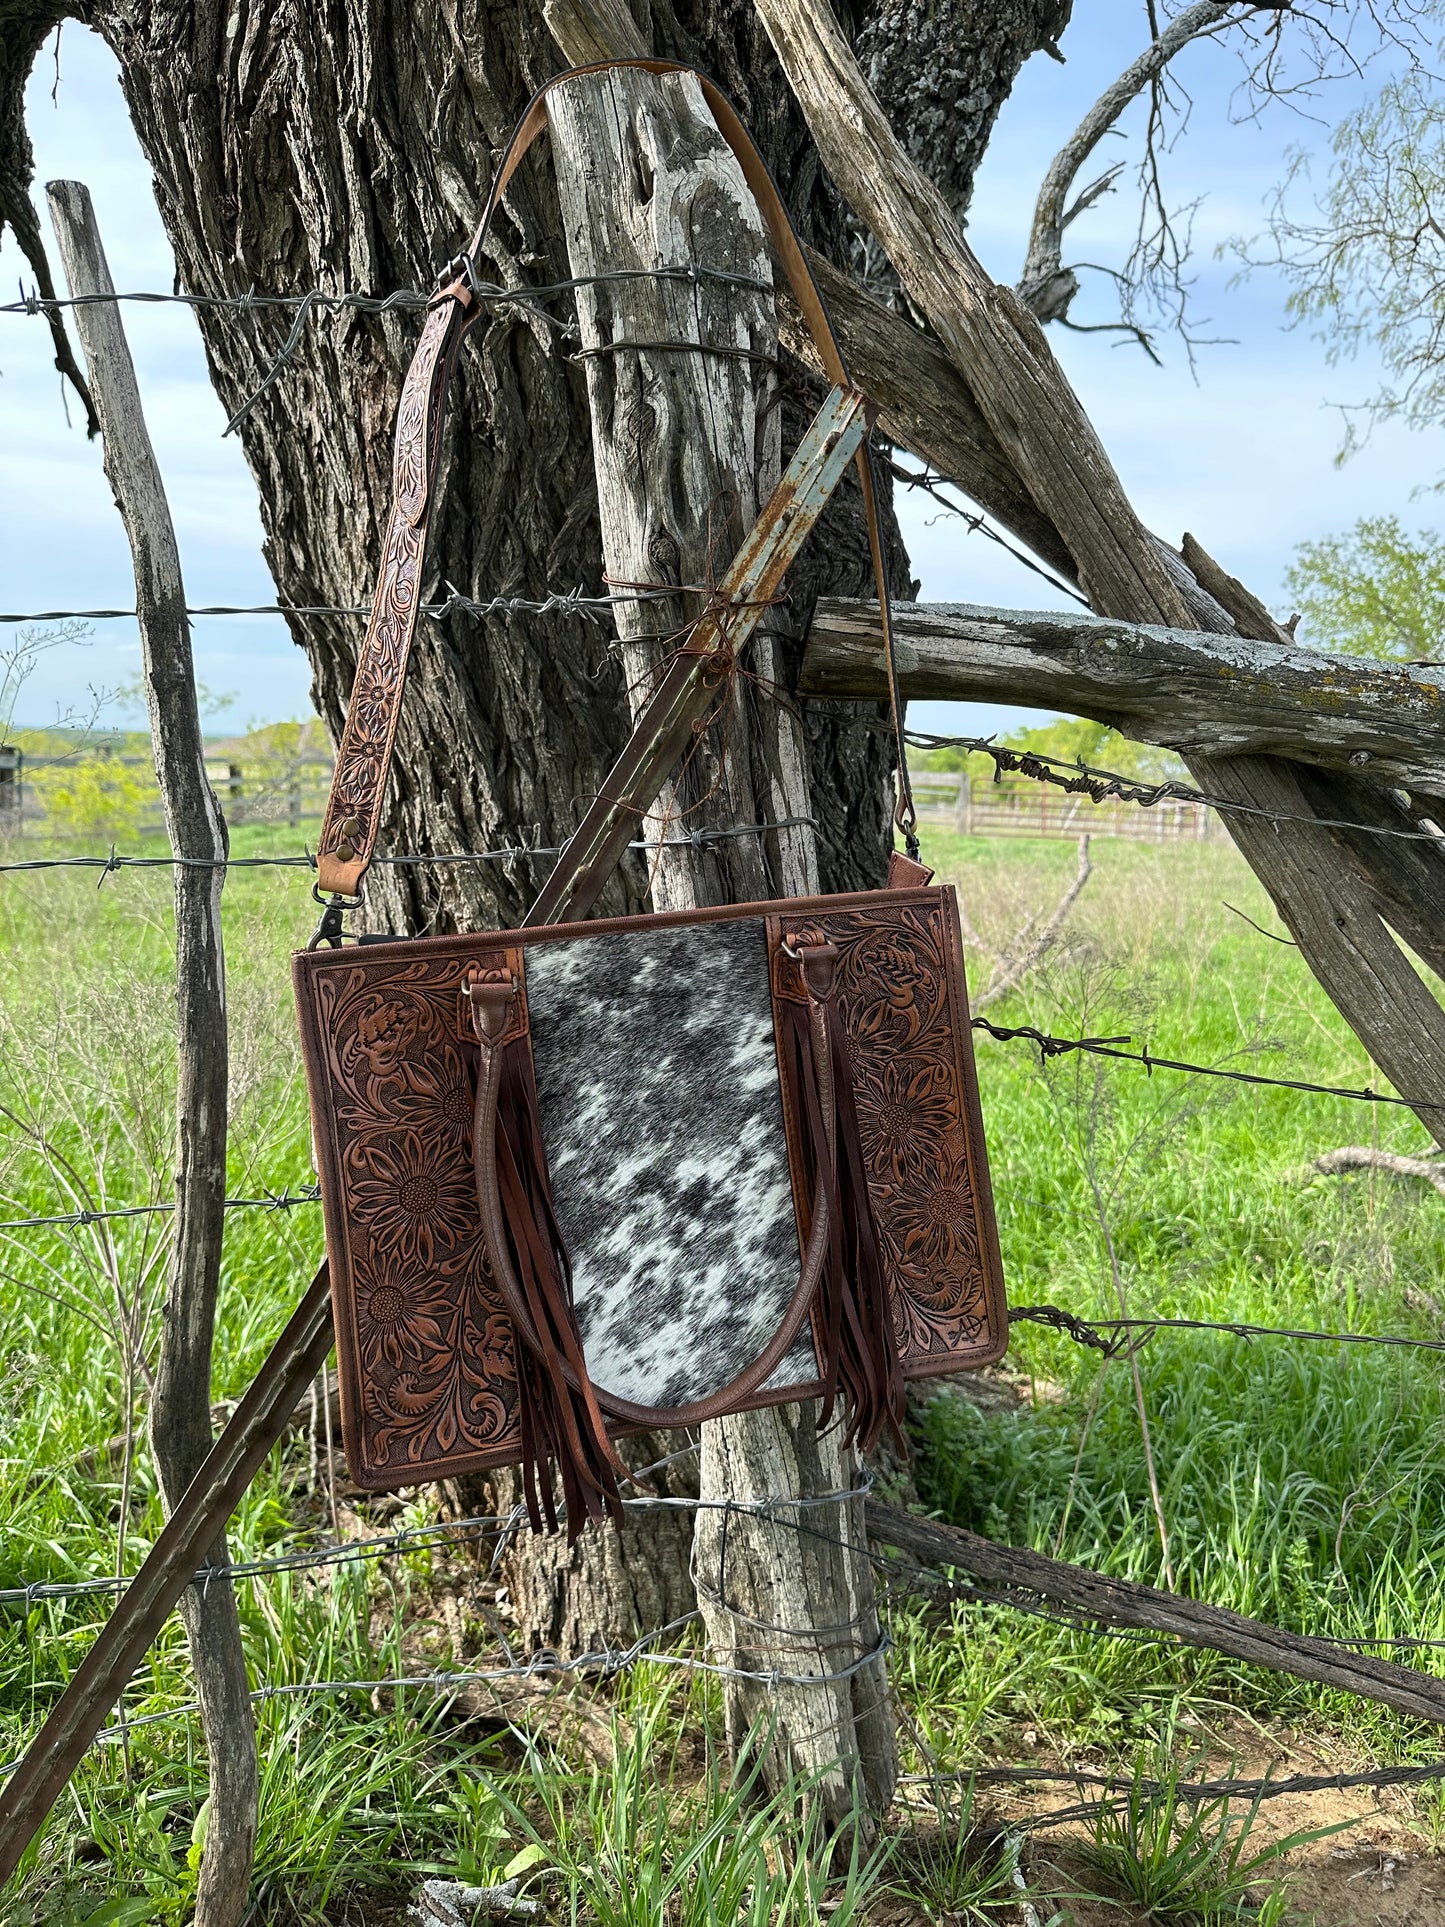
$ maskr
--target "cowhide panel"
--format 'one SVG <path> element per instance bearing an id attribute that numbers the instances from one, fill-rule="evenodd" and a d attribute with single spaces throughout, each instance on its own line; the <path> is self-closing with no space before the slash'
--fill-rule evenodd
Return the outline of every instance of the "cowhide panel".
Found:
<path id="1" fill-rule="evenodd" d="M 779 1091 L 764 922 L 750 919 L 691 928 L 659 928 L 536 946 L 527 954 L 526 983 L 541 1120 L 557 1213 L 572 1255 L 577 1314 L 590 1374 L 598 1389 L 639 1404 L 673 1407 L 704 1399 L 734 1380 L 775 1335 L 798 1282 L 800 1258 Z M 806 1333 L 774 1378 L 791 1385 L 817 1375 Z"/>

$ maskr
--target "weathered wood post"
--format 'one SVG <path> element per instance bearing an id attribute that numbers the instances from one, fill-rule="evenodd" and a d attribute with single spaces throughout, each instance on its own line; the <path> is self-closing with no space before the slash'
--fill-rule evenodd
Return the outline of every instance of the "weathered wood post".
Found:
<path id="1" fill-rule="evenodd" d="M 691 78 L 624 71 L 572 80 L 549 96 L 549 114 L 571 269 L 578 278 L 619 269 L 708 266 L 740 281 L 637 278 L 584 285 L 578 299 L 606 564 L 613 579 L 680 585 L 678 596 L 618 608 L 618 632 L 635 705 L 667 642 L 701 607 L 694 588 L 720 575 L 782 469 L 771 273 L 763 224 L 742 175 Z M 860 1499 L 842 1497 L 860 1482 L 836 1429 L 820 1439 L 814 1406 L 751 1413 L 703 1426 L 701 1508 L 695 1538 L 698 1597 L 713 1660 L 755 1675 L 807 1676 L 803 1686 L 732 1677 L 726 1683 L 729 1734 L 739 1746 L 760 1721 L 771 1722 L 767 1775 L 775 1784 L 792 1770 L 815 1778 L 813 1797 L 831 1826 L 886 1806 L 896 1773 L 893 1721 L 867 1559 Z M 808 818 L 810 801 L 795 711 L 772 695 L 782 659 L 765 622 L 727 698 L 728 713 L 663 800 L 657 833 Z M 692 849 L 659 851 L 652 894 L 659 909 L 816 891 L 812 830 L 796 826 Z M 772 1501 L 772 1517 L 722 1507 Z"/>
<path id="2" fill-rule="evenodd" d="M 117 305 L 103 301 L 74 309 L 104 444 L 104 464 L 132 549 L 144 679 L 156 768 L 174 857 L 178 1042 L 176 1213 L 150 1431 L 167 1512 L 172 1511 L 213 1445 L 210 1394 L 213 1332 L 222 1242 L 226 1167 L 228 1066 L 221 900 L 227 845 L 226 827 L 206 774 L 179 555 L 161 474 L 146 427 L 133 365 Z M 230 1580 L 190 1585 L 181 1597 L 210 1764 L 210 1808 L 195 1914 L 198 1927 L 233 1927 L 246 1910 L 257 1818 L 258 1778 L 254 1726 L 236 1602 Z M 88 190 L 80 182 L 51 182 L 47 197 L 71 293 L 75 297 L 114 293 Z M 223 1529 L 208 1550 L 207 1565 L 228 1563 Z"/>
<path id="3" fill-rule="evenodd" d="M 966 836 L 972 834 L 972 795 L 969 771 L 965 769 L 960 772 L 959 785 L 954 808 L 952 827 L 956 834 Z"/>

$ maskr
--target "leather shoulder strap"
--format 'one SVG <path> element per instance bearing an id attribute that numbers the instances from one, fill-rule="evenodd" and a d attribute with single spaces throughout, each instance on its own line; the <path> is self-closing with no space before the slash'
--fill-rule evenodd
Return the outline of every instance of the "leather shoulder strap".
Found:
<path id="1" fill-rule="evenodd" d="M 639 58 L 598 63 L 561 72 L 545 82 L 524 111 L 500 160 L 480 222 L 465 252 L 451 263 L 433 301 L 403 387 L 393 459 L 393 499 L 368 629 L 358 663 L 319 845 L 318 888 L 332 895 L 355 896 L 374 853 L 410 651 L 419 611 L 422 573 L 448 384 L 463 337 L 483 312 L 476 267 L 494 214 L 525 153 L 547 125 L 546 98 L 556 86 L 583 75 L 633 68 L 659 75 L 689 74 L 697 81 L 721 132 L 739 162 L 829 378 L 838 387 L 852 384 L 825 306 L 765 162 L 727 97 L 706 77 L 680 63 Z M 879 597 L 899 762 L 897 824 L 915 849 L 913 802 L 907 776 L 885 565 L 869 451 L 859 449 L 858 470 Z"/>

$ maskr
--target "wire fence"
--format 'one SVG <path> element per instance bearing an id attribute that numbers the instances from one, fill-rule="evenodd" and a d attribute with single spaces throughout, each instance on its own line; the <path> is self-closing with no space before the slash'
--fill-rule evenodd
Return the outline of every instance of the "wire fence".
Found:
<path id="1" fill-rule="evenodd" d="M 1171 778 L 1151 782 L 1039 752 L 1013 750 L 992 738 L 942 735 L 907 730 L 904 737 L 910 746 L 928 751 L 958 749 L 991 757 L 997 773 L 1016 773 L 1041 783 L 1053 784 L 1068 793 L 1088 796 L 1096 804 L 1112 799 L 1148 807 L 1170 802 L 1185 802 L 1228 814 L 1237 814 L 1270 821 L 1303 823 L 1316 827 L 1445 845 L 1445 833 L 1439 828 L 1381 824 L 1346 818 L 1328 818 L 1309 813 L 1277 811 L 1201 790 L 1188 783 Z"/>
<path id="2" fill-rule="evenodd" d="M 308 321 L 317 315 L 351 312 L 375 317 L 428 308 L 434 294 L 404 288 L 381 295 L 346 291 L 309 290 L 296 293 L 265 293 L 252 289 L 237 295 L 162 293 L 150 291 L 99 293 L 68 298 L 42 297 L 34 288 L 15 302 L 0 305 L 0 313 L 49 319 L 71 308 L 105 303 L 179 306 L 215 314 L 253 315 L 277 312 L 293 314 L 292 326 L 260 382 L 248 393 L 229 418 L 223 433 L 229 435 L 278 381 L 298 349 Z M 564 331 L 573 327 L 570 318 L 552 315 L 538 303 L 555 296 L 609 283 L 673 281 L 729 285 L 757 292 L 772 293 L 772 283 L 693 262 L 649 268 L 608 270 L 533 286 L 506 287 L 469 274 L 469 287 L 485 308 L 511 307 L 523 310 L 531 319 Z"/>
<path id="3" fill-rule="evenodd" d="M 228 857 L 222 859 L 163 856 L 119 855 L 113 849 L 106 855 L 74 854 L 0 862 L 0 874 L 65 869 L 100 870 L 102 884 L 107 876 L 134 869 L 179 868 L 215 869 L 300 868 L 316 872 L 319 859 L 308 847 L 301 854 Z M 405 852 L 379 855 L 371 859 L 375 865 L 397 867 L 465 865 L 499 862 L 510 865 L 524 859 L 557 860 L 568 845 L 521 842 L 479 852 Z M 817 827 L 817 819 L 809 815 L 792 815 L 764 823 L 680 831 L 659 839 L 635 839 L 627 848 L 645 852 L 674 848 L 701 850 L 735 839 L 770 835 L 787 828 Z"/>
<path id="4" fill-rule="evenodd" d="M 299 348 L 308 321 L 318 315 L 351 312 L 374 316 L 427 309 L 433 296 L 410 288 L 383 294 L 310 290 L 294 293 L 264 293 L 253 289 L 239 295 L 201 295 L 140 291 L 57 298 L 44 298 L 33 288 L 16 301 L 0 305 L 0 314 L 50 319 L 69 308 L 106 302 L 185 307 L 195 311 L 244 315 L 292 313 L 288 334 L 260 381 L 236 407 L 222 433 L 229 436 L 281 378 Z M 772 293 L 772 283 L 694 262 L 643 269 L 611 270 L 534 285 L 506 286 L 470 276 L 470 288 L 486 308 L 512 308 L 546 325 L 564 331 L 575 330 L 575 323 L 538 305 L 548 299 L 603 284 L 644 280 L 732 286 L 749 292 Z M 923 491 L 946 513 L 962 520 L 971 532 L 983 535 L 1060 593 L 1088 607 L 1079 589 L 1045 566 L 981 514 L 963 507 L 943 491 L 960 485 L 929 468 L 916 471 L 890 459 L 887 469 L 904 488 Z M 449 603 L 426 613 L 514 613 L 551 614 L 570 605 L 570 596 L 550 597 L 538 606 L 521 602 L 472 605 L 454 592 Z M 187 611 L 196 615 L 266 614 L 323 615 L 368 614 L 369 609 L 213 608 Z M 32 617 L 0 615 L 0 623 L 72 619 L 104 619 L 133 611 L 61 612 Z"/>
<path id="5" fill-rule="evenodd" d="M 515 1658 L 499 1635 L 503 1664 L 478 1668 L 421 1670 L 368 1679 L 323 1678 L 266 1685 L 251 1694 L 256 1703 L 306 1696 L 424 1691 L 444 1701 L 474 1686 L 536 1677 L 613 1679 L 645 1663 L 684 1667 L 779 1688 L 828 1689 L 883 1661 L 893 1641 L 870 1607 L 843 1626 L 776 1629 L 817 1654 L 842 1646 L 854 1654 L 841 1665 L 753 1669 L 730 1666 L 679 1644 L 702 1615 L 689 1612 L 617 1649 L 603 1648 L 565 1659 L 551 1650 Z M 1104 1801 L 1153 1789 L 1181 1799 L 1271 1799 L 1294 1793 L 1428 1784 L 1445 1778 L 1445 1760 L 1356 1773 L 1170 1782 L 1169 1788 L 1095 1771 L 983 1765 L 907 1777 L 907 1784 L 1067 1785 L 1096 1788 L 1101 1796 L 1013 1824 L 1039 1828 L 1095 1815 Z M 989 738 L 910 734 L 909 743 L 924 749 L 958 748 L 992 757 L 996 774 L 1011 771 L 1099 802 L 1113 799 L 1146 808 L 1178 801 L 1261 818 L 1420 841 L 1438 840 L 1438 829 L 1272 812 L 1171 779 L 1151 783 L 1056 757 L 1013 751 Z M 376 316 L 424 309 L 430 296 L 408 288 L 381 295 L 311 290 L 295 294 L 181 295 L 139 292 L 54 301 L 32 294 L 0 307 L 0 314 L 46 316 L 88 300 L 172 304 L 217 312 L 290 315 L 290 330 L 260 381 L 227 423 L 228 434 L 284 373 L 313 317 L 350 311 Z M 200 1569 L 196 1584 L 250 1582 L 493 1542 L 493 1567 L 521 1522 L 514 1513 L 481 1515 Z M 1050 1328 L 1109 1360 L 1130 1358 L 1158 1331 L 1212 1332 L 1240 1339 L 1383 1346 L 1445 1352 L 1445 1341 L 1401 1334 L 1314 1330 L 1186 1318 L 1083 1319 L 1054 1305 L 1012 1307 L 1010 1321 Z M 1128 1037 L 1059 1037 L 1030 1025 L 1001 1026 L 977 1017 L 973 1026 L 997 1041 L 1028 1043 L 1046 1061 L 1077 1052 L 1161 1071 L 1420 1111 L 1445 1110 L 1445 1103 L 1157 1056 Z M 747 1503 L 642 1494 L 623 1501 L 629 1512 L 715 1507 L 808 1534 L 871 1560 L 884 1604 L 939 1586 L 941 1574 L 856 1543 L 801 1515 L 860 1501 L 867 1486 L 805 1499 L 779 1495 Z M 446 598 L 423 606 L 429 618 L 569 615 L 601 624 L 620 605 L 688 592 L 671 586 L 591 595 L 575 588 L 534 597 L 472 598 L 448 584 Z M 980 1586 L 951 1572 L 943 1582 L 949 1601 L 1027 1614 L 1091 1637 L 1186 1645 L 1172 1632 L 1104 1625 L 1096 1617 Z M 519 309 L 555 328 L 571 325 L 537 304 L 598 282 L 643 278 L 723 281 L 758 290 L 757 281 L 689 264 L 677 268 L 606 273 L 526 288 L 477 286 L 484 302 Z M 920 491 L 1078 602 L 1078 591 L 946 494 L 948 477 L 894 463 L 890 467 L 899 485 Z M 0 1589 L 0 1609 L 115 1597 L 131 1583 L 125 1576 L 68 1581 L 35 1580 Z M 487 864 L 556 859 L 567 846 L 520 842 L 484 852 L 396 853 L 377 861 L 396 866 Z M 173 1202 L 81 1209 L 0 1222 L 0 1231 L 73 1230 L 110 1220 L 172 1213 Z M 93 868 L 104 878 L 129 869 L 176 867 L 184 858 L 120 854 L 69 855 L 0 863 L 0 872 Z M 367 605 L 198 605 L 187 612 L 195 618 L 285 616 L 304 621 L 366 617 Z M 634 842 L 635 850 L 690 847 L 812 823 L 809 817 Z M 123 1741 L 138 1728 L 194 1716 L 199 1705 L 187 1703 L 122 1719 L 97 1735 L 99 1746 Z M 318 1200 L 316 1186 L 226 1199 L 226 1208 L 288 1211 Z M 133 618 L 134 609 L 0 613 L 0 625 Z M 1342 1648 L 1445 1649 L 1445 1639 L 1385 1635 L 1325 1640 Z M 316 869 L 313 853 L 233 858 L 203 867 Z M 728 1599 L 725 1534 L 716 1577 L 705 1580 L 708 1601 L 747 1621 Z"/>
<path id="6" fill-rule="evenodd" d="M 913 1604 L 922 1592 L 958 1604 L 1022 1614 L 1083 1636 L 1182 1648 L 1192 1644 L 1169 1630 L 1112 1626 L 1090 1612 L 977 1584 L 954 1570 L 925 1566 L 852 1539 L 804 1516 L 862 1501 L 872 1489 L 869 1479 L 854 1488 L 805 1497 L 773 1494 L 753 1501 L 646 1495 L 623 1499 L 626 1512 L 714 1510 L 765 1521 L 839 1549 L 864 1554 L 876 1577 L 875 1599 L 838 1628 L 761 1628 L 795 1642 L 776 1650 L 816 1656 L 809 1667 L 732 1665 L 681 1643 L 703 1615 L 692 1610 L 620 1647 L 605 1646 L 568 1657 L 546 1648 L 518 1657 L 497 1625 L 498 1664 L 445 1668 L 436 1667 L 364 1677 L 322 1677 L 268 1684 L 250 1692 L 253 1703 L 362 1694 L 374 1708 L 379 1693 L 419 1692 L 436 1696 L 438 1714 L 471 1688 L 521 1681 L 613 1680 L 648 1663 L 778 1688 L 825 1691 L 885 1661 L 895 1642 L 884 1617 L 889 1604 Z M 1010 1822 L 1031 1830 L 1093 1818 L 1118 1795 L 1196 1801 L 1269 1799 L 1322 1791 L 1425 1785 L 1445 1778 L 1444 1759 L 1350 1773 L 1155 1781 L 1079 1767 L 977 1764 L 901 1776 L 903 1785 L 1068 1786 L 1099 1789 L 1097 1797 Z M 300 1550 L 279 1557 L 204 1567 L 194 1577 L 199 1586 L 406 1556 L 420 1549 L 460 1551 L 490 1537 L 492 1571 L 524 1519 L 521 1507 L 507 1514 L 488 1514 Z M 130 1582 L 111 1578 L 68 1585 L 43 1583 L 0 1589 L 0 1608 L 115 1594 Z M 92 1748 L 124 1743 L 138 1731 L 198 1716 L 200 1704 L 193 1699 L 151 1712 L 128 1713 L 95 1735 Z M 1325 1638 L 1320 1643 L 1348 1650 L 1364 1646 L 1441 1650 L 1445 1640 L 1385 1636 L 1373 1639 Z M 748 1626 L 758 1623 L 727 1599 L 725 1535 L 721 1541 L 716 1583 L 698 1583 L 710 1602 Z M 695 1442 L 634 1475 L 635 1480 L 699 1449 Z M 824 1663 L 825 1652 L 842 1647 L 853 1655 L 837 1664 Z M 19 1759 L 0 1765 L 0 1780 L 17 1770 Z"/>
<path id="7" fill-rule="evenodd" d="M 1315 827 L 1445 845 L 1445 836 L 1437 827 L 1410 827 L 1270 810 L 1205 792 L 1173 778 L 1149 782 L 1097 767 L 1036 752 L 1013 750 L 991 738 L 940 735 L 907 731 L 907 744 L 927 750 L 954 748 L 991 757 L 997 773 L 1015 773 L 1100 803 L 1113 799 L 1146 808 L 1180 802 L 1271 821 L 1306 823 Z M 254 856 L 221 860 L 117 855 L 113 849 L 107 856 L 76 854 L 0 862 L 0 874 L 67 868 L 93 868 L 112 875 L 122 870 L 189 866 L 207 868 L 316 868 L 316 856 L 308 849 L 297 855 Z M 375 857 L 377 865 L 414 866 L 505 862 L 561 856 L 567 844 L 540 845 L 521 842 L 481 852 L 405 852 Z M 788 817 L 773 823 L 688 831 L 660 840 L 639 840 L 629 847 L 641 850 L 675 847 L 699 848 L 732 838 L 767 834 L 776 829 L 805 825 L 817 827 L 813 817 Z"/>
<path id="8" fill-rule="evenodd" d="M 443 601 L 421 604 L 419 612 L 439 622 L 458 613 L 477 618 L 496 616 L 568 614 L 601 621 L 615 608 L 705 592 L 700 585 L 682 584 L 594 594 L 575 589 L 550 591 L 542 598 L 512 597 L 472 598 L 448 584 L 448 594 Z M 277 615 L 298 618 L 344 618 L 369 617 L 371 605 L 310 605 L 273 603 L 246 605 L 189 605 L 184 613 L 193 618 L 250 617 Z M 0 613 L 0 624 L 29 625 L 53 622 L 136 619 L 135 608 L 98 608 L 86 610 L 55 610 L 24 613 Z"/>

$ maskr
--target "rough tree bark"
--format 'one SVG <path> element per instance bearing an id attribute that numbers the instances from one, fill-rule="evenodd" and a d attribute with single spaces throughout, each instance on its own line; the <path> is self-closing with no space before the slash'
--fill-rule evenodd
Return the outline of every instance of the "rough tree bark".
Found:
<path id="1" fill-rule="evenodd" d="M 210 1368 L 223 1232 L 227 1135 L 228 1064 L 221 898 L 228 843 L 225 823 L 206 775 L 183 582 L 175 534 L 117 307 L 98 303 L 76 311 L 104 445 L 105 466 L 132 549 L 145 687 L 154 755 L 172 852 L 184 861 L 174 871 L 178 1040 L 176 1212 L 150 1429 L 166 1509 L 170 1514 L 211 1448 Z M 196 1898 L 197 1927 L 235 1927 L 246 1908 L 257 1820 L 258 1766 L 248 1680 L 233 1584 L 223 1579 L 187 1587 L 179 1602 L 190 1645 L 210 1767 L 209 1821 Z M 48 199 L 72 295 L 114 292 L 88 193 L 79 182 L 53 182 Z M 207 1551 L 205 1565 L 229 1563 L 224 1530 Z"/>

